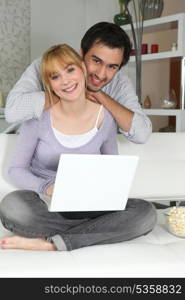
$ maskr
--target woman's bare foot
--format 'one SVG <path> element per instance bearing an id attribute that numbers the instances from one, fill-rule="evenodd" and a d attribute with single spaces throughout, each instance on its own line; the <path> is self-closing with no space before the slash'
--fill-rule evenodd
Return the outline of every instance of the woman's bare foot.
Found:
<path id="1" fill-rule="evenodd" d="M 46 241 L 45 239 L 39 238 L 27 238 L 19 236 L 13 235 L 15 236 L 8 236 L 0 239 L 0 248 L 3 249 L 14 249 L 33 250 L 46 250 L 51 251 L 56 250 L 56 249 L 55 245 L 51 243 Z"/>

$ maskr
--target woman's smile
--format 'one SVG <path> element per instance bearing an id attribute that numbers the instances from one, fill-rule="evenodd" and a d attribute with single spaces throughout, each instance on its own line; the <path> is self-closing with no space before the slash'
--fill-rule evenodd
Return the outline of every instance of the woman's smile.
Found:
<path id="1" fill-rule="evenodd" d="M 71 86 L 62 90 L 62 92 L 69 93 L 73 93 L 76 89 L 78 85 L 78 83 L 76 83 Z"/>

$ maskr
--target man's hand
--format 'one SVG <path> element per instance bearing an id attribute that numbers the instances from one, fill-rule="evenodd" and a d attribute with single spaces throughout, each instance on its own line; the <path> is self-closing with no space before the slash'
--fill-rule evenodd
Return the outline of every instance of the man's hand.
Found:
<path id="1" fill-rule="evenodd" d="M 54 105 L 60 100 L 58 96 L 57 96 L 53 93 L 51 93 L 52 98 L 52 102 L 50 101 L 50 97 L 48 92 L 45 92 L 45 104 L 43 109 L 46 110 L 50 108 L 50 107 Z"/>
<path id="2" fill-rule="evenodd" d="M 124 131 L 129 131 L 131 127 L 132 121 L 134 114 L 135 113 L 120 104 L 113 99 L 108 95 L 102 91 L 95 92 L 87 91 L 86 94 L 87 98 L 95 102 L 102 104 L 112 115 L 115 119 L 119 127 Z"/>
<path id="3" fill-rule="evenodd" d="M 91 100 L 92 101 L 97 103 L 101 103 L 101 101 L 100 92 L 98 91 L 99 92 L 95 92 L 89 91 L 87 89 L 86 94 L 87 99 Z"/>
<path id="4" fill-rule="evenodd" d="M 54 188 L 54 184 L 50 184 L 52 185 L 49 185 L 46 191 L 46 193 L 48 196 L 52 196 Z"/>

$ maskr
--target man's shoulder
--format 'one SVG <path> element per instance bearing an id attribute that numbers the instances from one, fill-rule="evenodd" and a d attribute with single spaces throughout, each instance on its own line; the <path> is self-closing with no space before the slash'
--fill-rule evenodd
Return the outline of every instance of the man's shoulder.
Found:
<path id="1" fill-rule="evenodd" d="M 107 94 L 116 100 L 117 99 L 123 94 L 127 93 L 131 91 L 133 92 L 133 86 L 131 81 L 125 72 L 121 69 L 120 71 L 116 73 L 111 82 L 106 85 L 102 90 Z"/>
<path id="2" fill-rule="evenodd" d="M 40 72 L 41 58 L 41 57 L 34 59 L 30 65 L 30 68 L 34 69 L 38 72 Z"/>
<path id="3" fill-rule="evenodd" d="M 42 58 L 40 57 L 36 58 L 31 62 L 36 65 L 40 65 L 41 61 Z"/>
<path id="4" fill-rule="evenodd" d="M 111 81 L 102 89 L 105 93 L 109 94 L 109 92 L 115 91 L 115 88 L 117 91 L 121 90 L 119 89 L 125 87 L 129 84 L 131 84 L 131 81 L 126 73 L 121 69 L 121 70 L 117 72 Z"/>
<path id="5" fill-rule="evenodd" d="M 105 87 L 106 88 L 120 84 L 126 83 L 131 81 L 130 80 L 128 76 L 125 71 L 122 70 L 124 69 L 120 69 L 115 75 L 113 78 Z"/>

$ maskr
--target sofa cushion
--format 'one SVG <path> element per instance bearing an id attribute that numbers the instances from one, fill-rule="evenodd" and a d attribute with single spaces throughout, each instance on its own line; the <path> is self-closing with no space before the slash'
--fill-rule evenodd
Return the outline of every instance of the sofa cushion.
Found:
<path id="1" fill-rule="evenodd" d="M 158 223 L 154 230 L 148 234 L 130 241 L 113 244 L 92 246 L 79 249 L 68 252 L 64 251 L 63 252 L 57 251 L 52 252 L 44 251 L 5 250 L 0 250 L 0 277 L 58 277 L 62 278 L 69 277 L 119 277 L 123 278 L 134 277 L 185 277 L 185 240 L 174 236 L 167 232 L 164 226 L 164 222 L 162 212 L 158 211 Z M 0 236 L 4 236 L 7 232 L 0 224 Z"/>
<path id="2" fill-rule="evenodd" d="M 119 153 L 123 155 L 139 155 L 139 161 L 129 197 L 143 198 L 150 201 L 161 200 L 167 200 L 172 201 L 185 200 L 185 186 L 184 182 L 185 174 L 185 132 L 174 133 L 152 133 L 146 144 L 135 144 L 129 141 L 121 134 L 118 135 L 118 143 Z"/>

